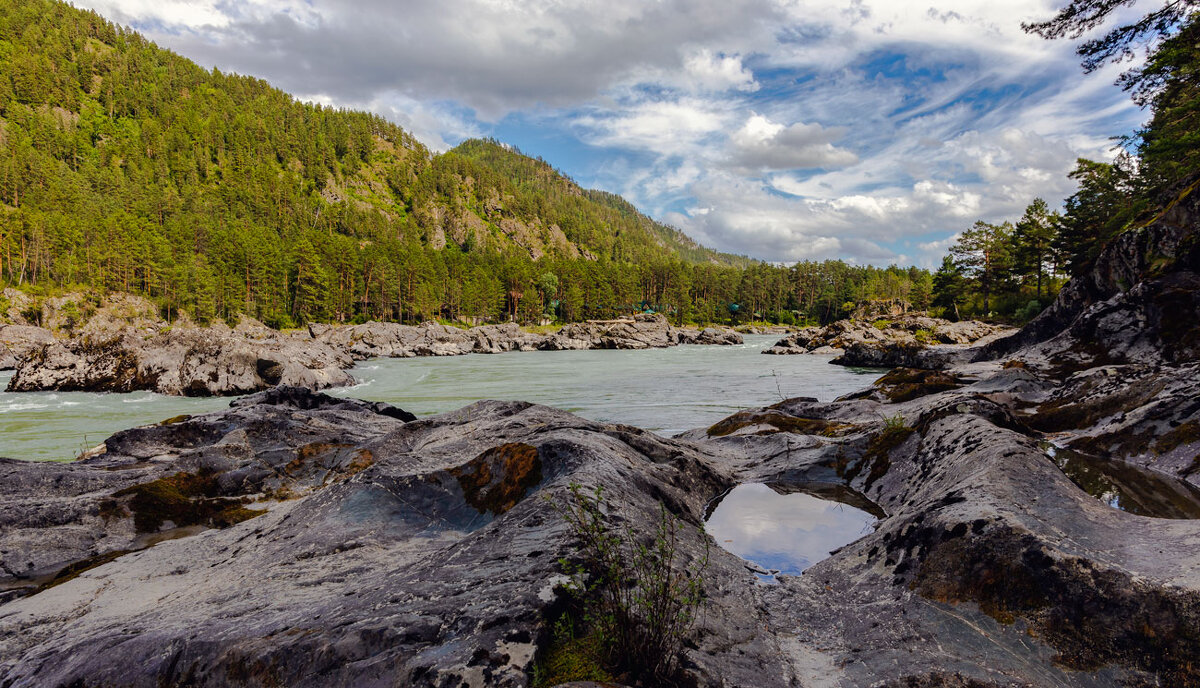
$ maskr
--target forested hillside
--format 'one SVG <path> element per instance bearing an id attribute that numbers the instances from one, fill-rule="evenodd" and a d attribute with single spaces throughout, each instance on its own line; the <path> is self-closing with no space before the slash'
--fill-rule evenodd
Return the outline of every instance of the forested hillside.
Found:
<path id="1" fill-rule="evenodd" d="M 964 313 L 1015 315 L 1024 321 L 1049 304 L 1058 288 L 1070 278 L 1086 275 L 1105 245 L 1119 235 L 1147 226 L 1200 187 L 1200 14 L 1195 11 L 1196 2 L 1169 2 L 1139 19 L 1082 43 L 1077 50 L 1089 72 L 1110 61 L 1120 61 L 1143 49 L 1147 59 L 1127 69 L 1118 80 L 1138 105 L 1151 111 L 1149 120 L 1142 129 L 1122 139 L 1121 149 L 1111 162 L 1079 159 L 1070 177 L 1079 184 L 1076 192 L 1066 199 L 1061 212 L 1052 212 L 1044 200 L 1035 200 L 1018 220 L 998 223 L 979 221 L 965 229 L 935 276 L 935 304 Z M 1050 38 L 1072 38 L 1097 26 L 1123 4 L 1096 0 L 1077 0 L 1059 12 L 1053 20 L 1026 26 L 1026 30 Z"/>
<path id="2" fill-rule="evenodd" d="M 434 155 L 406 132 L 376 115 L 302 103 L 258 79 L 207 70 L 91 13 L 51 0 L 0 0 L 0 283 L 39 293 L 68 289 L 133 292 L 155 299 L 169 318 L 183 311 L 202 322 L 246 313 L 277 327 L 313 320 L 358 321 L 369 319 L 532 320 L 604 317 L 644 306 L 662 310 L 679 322 L 841 317 L 863 298 L 929 299 L 929 275 L 923 271 L 854 267 L 835 262 L 775 267 L 701 248 L 680 232 L 650 220 L 618 196 L 584 189 L 549 166 L 494 141 L 469 141 L 442 155 Z"/>

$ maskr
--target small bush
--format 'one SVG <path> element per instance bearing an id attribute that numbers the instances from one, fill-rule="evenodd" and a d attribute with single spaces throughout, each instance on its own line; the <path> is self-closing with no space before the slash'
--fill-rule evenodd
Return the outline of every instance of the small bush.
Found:
<path id="1" fill-rule="evenodd" d="M 705 553 L 701 559 L 684 567 L 678 541 L 679 521 L 662 506 L 649 543 L 629 528 L 618 531 L 609 526 L 604 513 L 610 509 L 600 486 L 589 496 L 579 484 L 571 483 L 568 504 L 558 508 L 580 544 L 580 561 L 560 560 L 571 581 L 565 586 L 583 610 L 584 638 L 594 637 L 608 666 L 614 673 L 655 685 L 674 685 L 683 642 L 693 627 L 705 596 L 701 576 L 708 563 L 707 536 Z"/>
<path id="2" fill-rule="evenodd" d="M 21 316 L 30 323 L 37 326 L 43 326 L 44 310 L 40 302 L 28 307 L 21 311 Z"/>
<path id="3" fill-rule="evenodd" d="M 1024 322 L 1031 320 L 1041 312 L 1042 306 L 1038 300 L 1031 300 L 1017 311 L 1015 316 L 1019 321 Z"/>

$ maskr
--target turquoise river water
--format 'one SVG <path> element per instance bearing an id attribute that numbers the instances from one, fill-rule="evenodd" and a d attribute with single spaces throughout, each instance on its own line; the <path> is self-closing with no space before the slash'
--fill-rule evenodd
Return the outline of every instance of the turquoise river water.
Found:
<path id="1" fill-rule="evenodd" d="M 775 335 L 749 336 L 741 347 L 688 346 L 636 351 L 521 352 L 436 358 L 376 359 L 359 363 L 351 372 L 360 383 L 328 392 L 335 395 L 388 402 L 421 416 L 453 410 L 481 399 L 523 400 L 561 408 L 592 420 L 630 424 L 665 435 L 711 424 L 740 409 L 772 404 L 785 397 L 808 396 L 827 401 L 869 385 L 882 371 L 829 365 L 830 356 L 764 356 L 759 353 L 779 338 Z M 146 392 L 115 394 L 48 392 L 22 393 L 0 392 L 0 456 L 28 460 L 69 460 L 119 430 L 154 423 L 181 414 L 197 414 L 227 408 L 229 398 L 177 398 Z M 13 373 L 0 373 L 0 389 Z"/>

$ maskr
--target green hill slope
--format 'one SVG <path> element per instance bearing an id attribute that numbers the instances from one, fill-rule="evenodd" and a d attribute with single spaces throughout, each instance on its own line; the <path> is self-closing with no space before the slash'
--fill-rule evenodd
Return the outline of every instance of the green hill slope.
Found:
<path id="1" fill-rule="evenodd" d="M 0 0 L 0 284 L 40 293 L 83 288 L 98 294 L 117 290 L 147 295 L 170 317 L 184 311 L 200 321 L 246 313 L 280 327 L 312 320 L 423 319 L 436 317 L 477 320 L 605 317 L 648 303 L 681 320 L 775 317 L 795 309 L 810 310 L 813 296 L 801 287 L 800 273 L 704 249 L 675 229 L 658 224 L 615 195 L 581 188 L 547 164 L 493 141 L 469 141 L 442 155 L 433 155 L 407 132 L 378 116 L 300 102 L 259 79 L 207 70 L 91 13 L 54 0 Z M 873 271 L 841 265 L 825 300 L 822 317 L 865 292 Z"/>

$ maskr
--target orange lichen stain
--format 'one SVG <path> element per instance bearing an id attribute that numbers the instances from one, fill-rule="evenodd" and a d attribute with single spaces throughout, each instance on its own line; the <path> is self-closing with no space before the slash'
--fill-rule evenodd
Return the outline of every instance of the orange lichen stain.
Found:
<path id="1" fill-rule="evenodd" d="M 505 513 L 523 499 L 529 489 L 542 482 L 542 464 L 536 447 L 521 443 L 509 443 L 486 450 L 467 464 L 449 471 L 458 481 L 468 503 L 482 512 L 489 511 L 496 515 Z"/>

